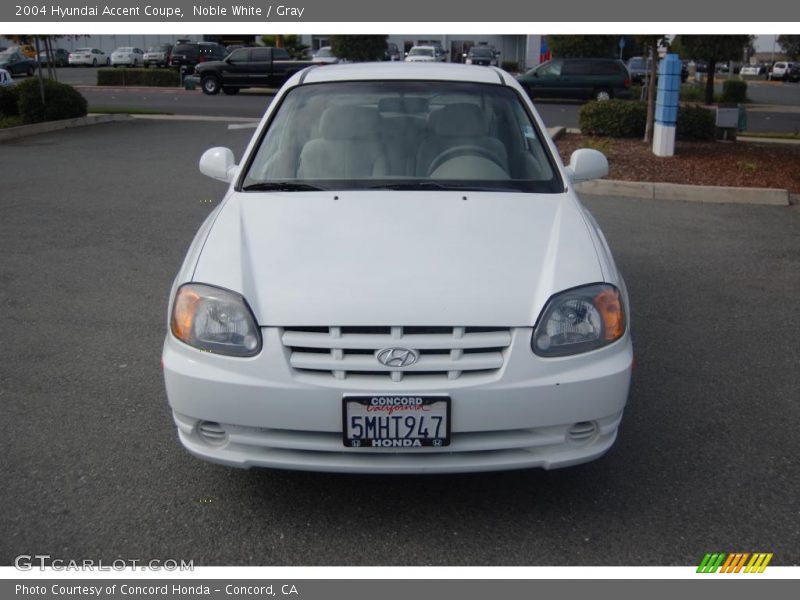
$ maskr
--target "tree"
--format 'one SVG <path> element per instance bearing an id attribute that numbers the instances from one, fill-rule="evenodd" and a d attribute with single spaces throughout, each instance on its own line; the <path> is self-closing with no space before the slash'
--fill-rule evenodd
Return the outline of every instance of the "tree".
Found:
<path id="1" fill-rule="evenodd" d="M 635 41 L 645 50 L 644 55 L 650 59 L 649 64 L 650 71 L 647 80 L 647 108 L 646 123 L 644 137 L 644 142 L 650 142 L 653 134 L 655 106 L 655 95 L 658 55 L 658 45 L 666 42 L 666 36 L 662 35 L 640 35 L 635 37 Z"/>
<path id="2" fill-rule="evenodd" d="M 705 105 L 713 104 L 714 86 L 714 75 L 717 62 L 723 61 L 734 60 L 741 58 L 745 49 L 750 47 L 753 42 L 753 36 L 749 35 L 679 35 L 679 42 L 681 47 L 686 54 L 685 58 L 706 60 L 708 64 L 705 95 Z"/>
<path id="3" fill-rule="evenodd" d="M 334 35 L 330 37 L 332 54 L 341 59 L 346 59 L 355 62 L 361 62 L 379 60 L 383 59 L 387 50 L 387 35 Z"/>
<path id="4" fill-rule="evenodd" d="M 303 43 L 299 35 L 284 34 L 282 35 L 265 35 L 261 36 L 260 41 L 263 45 L 271 47 L 279 47 L 285 49 L 292 58 L 296 59 L 300 59 L 304 58 L 305 51 L 310 47 Z"/>
<path id="5" fill-rule="evenodd" d="M 553 56 L 558 58 L 579 57 L 618 57 L 619 49 L 619 36 L 613 35 L 547 35 L 547 41 Z"/>
<path id="6" fill-rule="evenodd" d="M 779 35 L 777 38 L 777 42 L 783 51 L 790 59 L 797 60 L 800 56 L 800 35 Z"/>

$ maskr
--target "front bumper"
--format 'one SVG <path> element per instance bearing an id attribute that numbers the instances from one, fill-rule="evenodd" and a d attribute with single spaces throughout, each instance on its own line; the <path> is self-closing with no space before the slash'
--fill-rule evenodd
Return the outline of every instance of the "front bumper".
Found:
<path id="1" fill-rule="evenodd" d="M 531 328 L 516 328 L 502 368 L 493 375 L 420 384 L 410 381 L 384 383 L 377 390 L 375 384 L 357 380 L 324 380 L 291 370 L 279 328 L 263 328 L 264 346 L 259 356 L 243 359 L 213 355 L 190 348 L 168 334 L 164 347 L 163 360 L 167 394 L 181 442 L 188 451 L 201 458 L 226 465 L 247 468 L 255 466 L 303 470 L 378 473 L 433 473 L 486 471 L 538 467 L 552 469 L 587 462 L 604 454 L 613 445 L 627 398 L 631 372 L 632 350 L 629 334 L 609 347 L 574 357 L 542 359 L 530 351 Z M 347 394 L 448 394 L 451 398 L 451 445 L 443 448 L 346 448 L 342 441 L 342 395 Z M 210 424 L 219 434 L 212 438 L 201 434 L 200 426 Z"/>

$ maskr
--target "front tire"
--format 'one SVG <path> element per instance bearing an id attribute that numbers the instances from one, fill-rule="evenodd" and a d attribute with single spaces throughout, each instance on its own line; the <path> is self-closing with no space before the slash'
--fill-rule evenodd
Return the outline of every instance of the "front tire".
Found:
<path id="1" fill-rule="evenodd" d="M 201 80 L 201 85 L 203 93 L 210 95 L 217 95 L 220 91 L 221 87 L 219 78 L 214 75 L 205 75 Z"/>

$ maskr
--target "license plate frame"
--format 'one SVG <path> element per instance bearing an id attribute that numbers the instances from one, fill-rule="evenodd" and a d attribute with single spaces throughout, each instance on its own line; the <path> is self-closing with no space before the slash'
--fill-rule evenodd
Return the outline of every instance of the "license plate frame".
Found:
<path id="1" fill-rule="evenodd" d="M 356 449 L 367 449 L 384 448 L 398 450 L 426 447 L 436 448 L 449 446 L 451 434 L 451 399 L 449 395 L 426 394 L 414 395 L 388 394 L 345 394 L 342 398 L 342 438 L 344 447 Z M 407 417 L 413 418 L 413 425 L 408 421 Z M 361 435 L 354 435 L 360 427 Z M 368 435 L 373 432 L 378 435 Z M 354 423 L 353 417 L 358 418 Z M 367 419 L 373 419 L 370 423 Z"/>

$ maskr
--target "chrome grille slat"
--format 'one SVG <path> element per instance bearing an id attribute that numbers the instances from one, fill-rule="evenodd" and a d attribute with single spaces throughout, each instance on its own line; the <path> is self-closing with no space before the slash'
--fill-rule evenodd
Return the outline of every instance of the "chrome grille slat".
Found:
<path id="1" fill-rule="evenodd" d="M 401 326 L 371 327 L 336 327 L 286 327 L 282 333 L 282 343 L 289 351 L 289 366 L 301 373 L 326 373 L 338 380 L 344 380 L 350 375 L 362 377 L 379 377 L 397 384 L 409 377 L 425 376 L 438 377 L 445 380 L 455 380 L 466 374 L 491 374 L 503 366 L 505 349 L 511 344 L 512 336 L 509 328 L 467 327 L 405 327 Z M 381 364 L 374 355 L 380 350 L 394 347 L 410 348 L 420 353 L 416 364 L 401 368 Z"/>
<path id="2" fill-rule="evenodd" d="M 455 328 L 462 330 L 461 338 L 450 334 L 417 334 L 405 335 L 399 338 L 394 338 L 390 335 L 348 334 L 342 334 L 340 338 L 335 338 L 335 347 L 345 349 L 370 349 L 374 350 L 395 345 L 402 341 L 404 345 L 417 350 L 436 349 L 448 350 L 493 347 L 505 347 L 510 344 L 511 336 L 509 330 L 494 332 L 464 334 L 462 328 Z M 331 335 L 324 333 L 315 333 L 286 330 L 283 334 L 283 345 L 291 347 L 324 348 L 331 348 L 334 343 Z"/>

